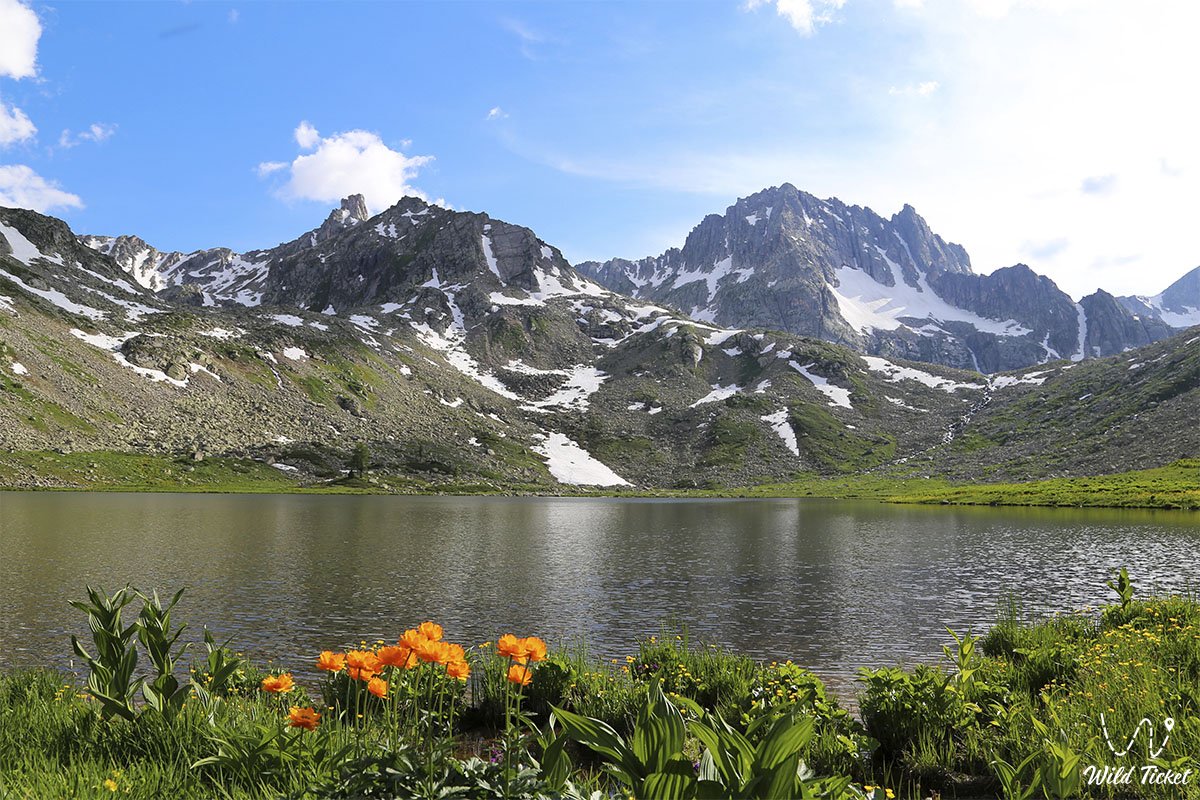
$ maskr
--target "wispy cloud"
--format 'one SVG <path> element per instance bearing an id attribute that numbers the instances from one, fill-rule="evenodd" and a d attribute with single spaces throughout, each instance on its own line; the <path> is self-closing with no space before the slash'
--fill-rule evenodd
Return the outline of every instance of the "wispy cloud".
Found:
<path id="1" fill-rule="evenodd" d="M 502 20 L 501 25 L 517 38 L 520 53 L 527 59 L 536 60 L 540 57 L 539 46 L 549 42 L 548 37 L 531 27 L 526 23 L 516 19 L 509 18 Z"/>
<path id="2" fill-rule="evenodd" d="M 7 106 L 0 100 L 0 148 L 20 142 L 31 140 L 37 132 L 37 128 L 21 109 L 11 106 Z"/>
<path id="3" fill-rule="evenodd" d="M 110 123 L 93 123 L 87 128 L 77 133 L 65 128 L 60 135 L 58 142 L 59 147 L 69 149 L 77 146 L 85 142 L 101 143 L 109 139 L 116 133 L 118 125 Z"/>
<path id="4" fill-rule="evenodd" d="M 1106 174 L 1108 175 L 1092 176 L 1088 177 L 1082 180 L 1080 186 L 1080 191 L 1086 194 L 1094 195 L 1109 194 L 1115 189 L 1118 181 L 1118 176 L 1114 174 Z"/>
<path id="5" fill-rule="evenodd" d="M 508 118 L 510 115 L 498 106 L 494 106 L 488 111 L 485 117 L 486 120 L 490 121 Z"/>
<path id="6" fill-rule="evenodd" d="M 904 96 L 927 97 L 937 92 L 940 87 L 940 83 L 936 80 L 932 80 L 906 85 L 901 87 L 893 86 L 889 88 L 888 93 L 893 96 Z"/>
<path id="7" fill-rule="evenodd" d="M 1022 243 L 1021 250 L 1034 260 L 1044 260 L 1054 257 L 1066 250 L 1070 245 L 1069 240 L 1063 236 L 1052 240 Z"/>
<path id="8" fill-rule="evenodd" d="M 786 20 L 792 27 L 803 35 L 812 35 L 819 26 L 833 22 L 837 11 L 844 7 L 846 0 L 746 0 L 744 7 L 747 11 L 753 11 L 764 6 L 774 6 L 778 15 Z"/>

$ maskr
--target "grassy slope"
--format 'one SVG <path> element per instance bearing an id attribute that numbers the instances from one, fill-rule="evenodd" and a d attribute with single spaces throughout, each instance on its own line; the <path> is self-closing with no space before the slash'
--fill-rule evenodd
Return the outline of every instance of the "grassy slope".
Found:
<path id="1" fill-rule="evenodd" d="M 1090 506 L 1142 508 L 1200 509 L 1200 459 L 1188 459 L 1158 468 L 1091 477 L 1051 479 L 1020 483 L 998 484 L 980 484 L 932 487 L 907 487 L 895 496 L 885 498 L 892 502 L 1035 506 Z"/>
<path id="2" fill-rule="evenodd" d="M 1200 459 L 1191 459 L 1152 469 L 1085 478 L 1065 478 L 1006 484 L 955 484 L 939 478 L 892 477 L 876 475 L 808 476 L 792 482 L 719 490 L 642 490 L 594 491 L 561 486 L 560 495 L 647 497 L 800 497 L 877 500 L 894 503 L 1200 509 Z M 380 475 L 372 482 L 344 479 L 333 482 L 305 483 L 268 465 L 248 459 L 211 458 L 197 463 L 167 457 L 100 452 L 67 454 L 38 452 L 0 453 L 0 487 L 20 485 L 22 475 L 36 474 L 57 479 L 67 488 L 104 491 L 280 493 L 381 493 L 504 494 L 551 493 L 545 486 L 514 484 L 503 487 L 454 481 L 435 485 L 395 475 Z"/>

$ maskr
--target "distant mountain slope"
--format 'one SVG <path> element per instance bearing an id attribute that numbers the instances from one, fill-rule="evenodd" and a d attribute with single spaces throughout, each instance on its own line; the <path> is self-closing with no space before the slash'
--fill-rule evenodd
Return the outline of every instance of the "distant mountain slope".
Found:
<path id="1" fill-rule="evenodd" d="M 0 208 L 0 449 L 251 455 L 297 476 L 336 476 L 356 442 L 369 441 L 377 468 L 429 480 L 467 480 L 512 487 L 586 484 L 679 487 L 747 485 L 805 474 L 893 470 L 972 470 L 969 443 L 991 435 L 994 413 L 1100 366 L 1057 364 L 1043 386 L 1030 376 L 993 376 L 907 361 L 886 351 L 864 356 L 841 344 L 759 328 L 725 328 L 607 290 L 578 273 L 531 230 L 479 214 L 446 210 L 409 198 L 371 218 L 356 198 L 348 198 L 322 226 L 278 247 L 242 254 L 216 248 L 184 257 L 163 255 L 133 238 L 76 237 L 63 222 L 28 211 Z M 1005 442 L 997 478 L 1042 471 L 1035 454 L 1072 452 L 1048 433 L 1061 424 L 1158 426 L 1175 436 L 1162 458 L 1193 446 L 1177 410 L 1187 393 L 1168 403 L 1083 412 L 1068 406 L 1019 406 L 1022 427 Z M 922 286 L 967 275 L 969 266 L 955 247 L 933 240 L 913 250 Z M 1169 354 L 1194 351 L 1194 343 L 1177 337 L 1161 344 L 1163 380 L 1190 380 L 1189 362 Z M 1127 446 L 1098 437 L 1077 463 L 1117 462 Z M 1141 372 L 1113 368 L 1103 375 L 1113 393 L 1138 382 Z"/>
<path id="2" fill-rule="evenodd" d="M 1037 477 L 1096 475 L 1155 466 L 1200 455 L 1200 327 L 1194 328 L 1154 344 L 1114 356 L 1073 364 L 1057 363 L 1019 374 L 994 377 L 992 400 L 977 413 L 952 444 L 932 455 L 942 472 L 962 478 Z"/>
<path id="3" fill-rule="evenodd" d="M 741 199 L 722 215 L 709 215 L 691 232 L 682 248 L 637 261 L 584 262 L 576 268 L 613 290 L 676 307 L 695 318 L 723 325 L 773 328 L 848 344 L 865 352 L 991 372 L 1020 368 L 1060 358 L 1079 359 L 1109 354 L 1164 338 L 1171 330 L 1160 318 L 1136 318 L 1103 292 L 1076 303 L 1048 279 L 1019 264 L 982 276 L 974 273 L 964 248 L 936 236 L 910 205 L 886 220 L 865 207 L 849 206 L 836 199 L 822 200 L 786 184 Z"/>
<path id="4" fill-rule="evenodd" d="M 1159 294 L 1152 296 L 1125 296 L 1118 298 L 1119 302 L 1134 315 L 1148 316 L 1174 328 L 1186 328 L 1191 326 L 1200 325 L 1200 267 L 1196 267 Z"/>

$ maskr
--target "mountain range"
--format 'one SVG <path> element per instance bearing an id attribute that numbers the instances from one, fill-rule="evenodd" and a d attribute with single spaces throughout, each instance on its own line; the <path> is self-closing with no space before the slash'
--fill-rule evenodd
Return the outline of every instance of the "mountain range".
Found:
<path id="1" fill-rule="evenodd" d="M 1200 266 L 1159 295 L 1148 298 L 1118 298 L 1099 290 L 1076 303 L 1050 280 L 1021 263 L 984 275 L 974 274 L 967 251 L 935 234 L 910 205 L 886 220 L 868 208 L 817 198 L 786 183 L 740 200 L 720 215 L 709 215 L 696 226 L 683 244 L 656 257 L 578 263 L 578 270 L 614 291 L 679 308 L 697 319 L 725 326 L 771 328 L 846 344 L 862 352 L 990 372 L 1023 368 L 1059 359 L 1079 360 L 1118 353 L 1165 338 L 1173 332 L 1200 323 Z"/>
<path id="2" fill-rule="evenodd" d="M 1149 466 L 1200 452 L 1192 420 L 1200 392 L 1198 338 L 1176 332 L 1197 315 L 1197 271 L 1158 296 L 1117 299 L 1101 291 L 1077 303 L 1023 265 L 976 276 L 964 250 L 937 237 L 910 207 L 886 221 L 867 209 L 819 200 L 785 185 L 755 195 L 700 223 L 682 248 L 652 259 L 571 265 L 533 231 L 483 214 L 448 210 L 411 197 L 372 217 L 361 197 L 347 198 L 319 227 L 274 248 L 243 253 L 220 247 L 187 254 L 160 250 L 133 236 L 77 235 L 61 220 L 20 209 L 0 209 L 0 448 L 12 454 L 36 451 L 161 453 L 196 459 L 218 454 L 257 459 L 302 482 L 338 477 L 354 444 L 368 441 L 375 470 L 428 483 L 464 481 L 502 487 L 571 484 L 679 487 L 749 485 L 801 474 L 885 470 L 1006 478 Z M 15 484 L 46 485 L 47 477 L 30 474 Z M 1078 441 L 1088 445 L 1078 458 L 1063 458 Z M 67 481 L 87 484 L 87 470 Z"/>

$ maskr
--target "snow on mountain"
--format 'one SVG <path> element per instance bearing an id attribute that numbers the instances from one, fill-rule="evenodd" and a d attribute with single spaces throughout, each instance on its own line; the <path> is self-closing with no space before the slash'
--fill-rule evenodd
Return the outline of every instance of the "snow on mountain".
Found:
<path id="1" fill-rule="evenodd" d="M 580 263 L 576 268 L 610 289 L 681 309 L 694 319 L 731 328 L 770 328 L 846 343 L 864 351 L 989 372 L 1020 368 L 1053 359 L 1105 355 L 1165 337 L 1169 325 L 1191 319 L 1192 306 L 1161 311 L 1161 322 L 1138 320 L 1114 310 L 1103 297 L 1079 305 L 1051 282 L 1021 264 L 978 276 L 963 248 L 936 235 L 910 205 L 888 219 L 832 198 L 822 200 L 786 184 L 740 199 L 722 215 L 707 215 L 681 245 L 653 258 Z"/>

